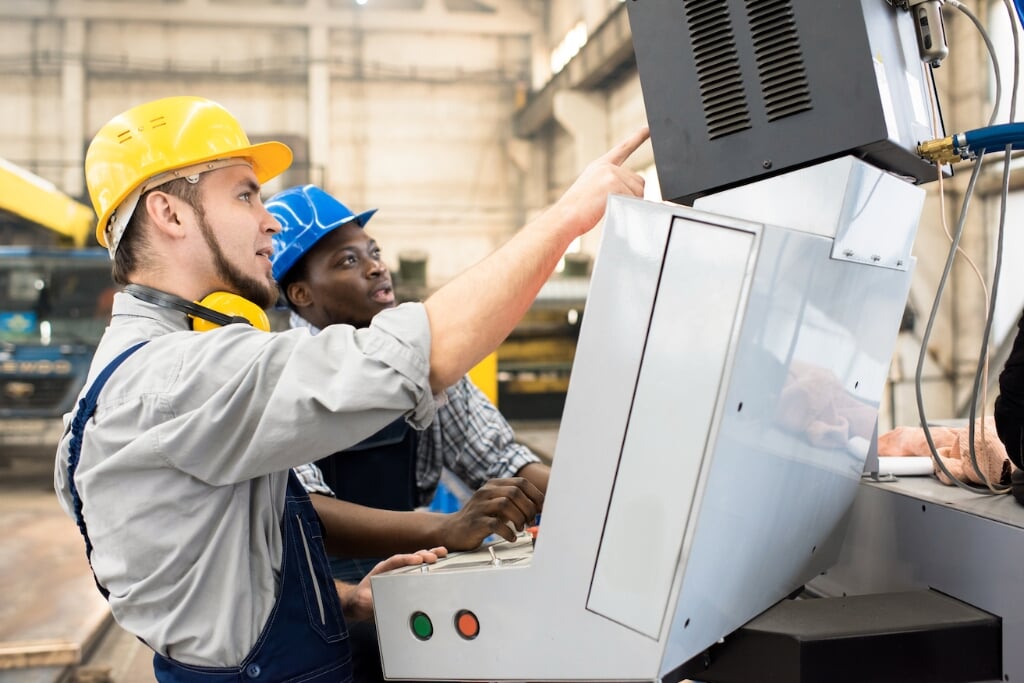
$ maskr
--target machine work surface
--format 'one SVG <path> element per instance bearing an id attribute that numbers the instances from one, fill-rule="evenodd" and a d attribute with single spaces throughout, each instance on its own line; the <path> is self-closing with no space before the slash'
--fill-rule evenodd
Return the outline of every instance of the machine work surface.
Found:
<path id="1" fill-rule="evenodd" d="M 865 480 L 866 485 L 953 509 L 1012 526 L 1024 530 L 1024 506 L 1020 505 L 1009 495 L 981 495 L 964 490 L 959 487 L 943 485 L 935 476 L 914 476 L 910 477 L 899 477 L 894 481 L 877 481 Z"/>

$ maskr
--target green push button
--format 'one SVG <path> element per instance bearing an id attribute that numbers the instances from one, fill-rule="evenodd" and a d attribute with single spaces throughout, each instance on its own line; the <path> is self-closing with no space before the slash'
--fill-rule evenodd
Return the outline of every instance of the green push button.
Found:
<path id="1" fill-rule="evenodd" d="M 425 613 L 417 611 L 411 616 L 410 623 L 411 630 L 417 638 L 424 641 L 430 639 L 433 634 L 433 626 L 431 620 Z"/>

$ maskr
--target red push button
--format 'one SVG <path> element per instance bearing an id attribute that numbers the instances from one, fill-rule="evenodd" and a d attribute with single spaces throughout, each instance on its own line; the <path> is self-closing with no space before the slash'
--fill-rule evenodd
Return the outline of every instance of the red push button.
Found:
<path id="1" fill-rule="evenodd" d="M 479 633 L 479 622 L 475 614 L 468 610 L 461 610 L 455 614 L 455 624 L 456 630 L 461 637 L 468 640 L 476 638 Z"/>

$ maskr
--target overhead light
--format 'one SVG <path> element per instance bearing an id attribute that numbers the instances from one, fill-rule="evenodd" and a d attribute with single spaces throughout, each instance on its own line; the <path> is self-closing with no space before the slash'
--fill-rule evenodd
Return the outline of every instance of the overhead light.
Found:
<path id="1" fill-rule="evenodd" d="M 552 74 L 558 74 L 564 67 L 579 51 L 586 44 L 588 37 L 587 25 L 581 19 L 574 27 L 570 29 L 557 47 L 552 51 L 550 59 L 550 65 Z"/>

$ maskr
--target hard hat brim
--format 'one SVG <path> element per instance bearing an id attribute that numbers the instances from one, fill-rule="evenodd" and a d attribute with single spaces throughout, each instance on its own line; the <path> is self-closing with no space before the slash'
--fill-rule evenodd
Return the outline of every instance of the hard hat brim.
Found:
<path id="1" fill-rule="evenodd" d="M 259 182 L 263 184 L 279 175 L 291 166 L 293 159 L 292 150 L 285 144 L 275 141 L 270 141 L 250 146 L 248 153 L 242 149 L 236 156 L 249 157 L 253 162 L 253 169 Z"/>

